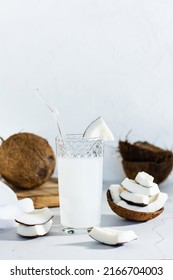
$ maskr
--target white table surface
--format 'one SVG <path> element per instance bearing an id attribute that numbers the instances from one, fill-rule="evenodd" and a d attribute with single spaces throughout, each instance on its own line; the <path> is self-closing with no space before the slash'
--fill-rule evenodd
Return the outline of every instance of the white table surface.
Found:
<path id="1" fill-rule="evenodd" d="M 73 235 L 65 234 L 59 229 L 59 208 L 52 208 L 54 215 L 53 226 L 50 233 L 46 236 L 32 239 L 26 239 L 21 237 L 16 234 L 16 228 L 5 230 L 0 230 L 0 260 L 7 260 L 11 259 L 15 260 L 40 259 L 75 260 L 81 259 L 88 260 L 104 260 L 141 259 L 173 259 L 173 184 L 168 180 L 160 186 L 161 191 L 168 193 L 169 198 L 165 206 L 164 212 L 156 218 L 147 222 L 139 223 L 125 220 L 115 215 L 109 207 L 106 198 L 106 186 L 103 192 L 102 215 L 102 219 L 101 226 L 106 227 L 111 227 L 123 230 L 134 230 L 138 236 L 137 240 L 127 243 L 122 246 L 108 246 L 97 242 L 92 239 L 86 234 Z"/>

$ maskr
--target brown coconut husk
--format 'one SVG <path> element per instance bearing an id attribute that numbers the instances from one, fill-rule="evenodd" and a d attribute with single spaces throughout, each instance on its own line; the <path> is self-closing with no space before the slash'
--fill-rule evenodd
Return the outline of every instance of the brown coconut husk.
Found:
<path id="1" fill-rule="evenodd" d="M 122 163 L 124 171 L 127 177 L 134 180 L 138 172 L 144 171 L 154 177 L 154 182 L 158 184 L 159 184 L 165 180 L 171 172 L 173 167 L 173 160 L 171 159 L 168 160 L 160 163 L 150 162 L 145 162 L 147 161 L 141 162 L 137 162 L 122 160 Z"/>
<path id="2" fill-rule="evenodd" d="M 160 163 L 168 160 L 173 159 L 173 155 L 172 151 L 166 150 L 165 150 L 147 142 L 143 142 L 139 141 L 132 144 L 130 143 L 126 140 L 127 141 L 119 141 L 119 151 L 123 159 L 129 161 L 133 161 L 138 162 L 140 161 L 145 162 L 143 161 L 150 162 L 148 161 L 153 162 Z"/>
<path id="3" fill-rule="evenodd" d="M 19 133 L 13 135 L 3 142 L 0 148 L 0 174 L 6 181 L 14 186 L 26 189 L 30 189 L 41 185 L 48 180 L 51 176 L 54 170 L 56 161 L 54 153 L 47 140 L 41 137 L 31 133 Z"/>
<path id="4" fill-rule="evenodd" d="M 144 222 L 155 218 L 161 214 L 163 212 L 164 208 L 159 209 L 158 211 L 152 212 L 140 212 L 134 211 L 127 209 L 124 208 L 115 204 L 113 201 L 109 189 L 107 192 L 107 200 L 110 207 L 114 213 L 123 218 L 128 220 L 140 222 Z"/>

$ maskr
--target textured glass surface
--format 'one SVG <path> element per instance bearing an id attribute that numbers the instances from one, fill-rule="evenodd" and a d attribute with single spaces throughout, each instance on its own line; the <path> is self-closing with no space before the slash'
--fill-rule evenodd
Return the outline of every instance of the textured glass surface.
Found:
<path id="1" fill-rule="evenodd" d="M 57 156 L 60 157 L 102 157 L 103 155 L 103 139 L 99 138 L 84 138 L 83 136 L 79 135 L 70 135 L 63 139 L 57 138 L 56 139 Z"/>

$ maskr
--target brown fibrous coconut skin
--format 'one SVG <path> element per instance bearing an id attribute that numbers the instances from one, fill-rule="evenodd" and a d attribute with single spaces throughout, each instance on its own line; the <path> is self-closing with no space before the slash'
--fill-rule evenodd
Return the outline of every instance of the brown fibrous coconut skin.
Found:
<path id="1" fill-rule="evenodd" d="M 119 206 L 113 202 L 110 191 L 108 189 L 106 196 L 107 194 L 107 200 L 110 207 L 114 213 L 123 218 L 127 220 L 129 220 L 139 222 L 145 222 L 152 219 L 156 218 L 158 216 L 163 212 L 164 208 L 159 209 L 158 211 L 152 212 L 140 212 L 127 209 L 120 206 Z"/>
<path id="2" fill-rule="evenodd" d="M 139 141 L 134 143 L 130 143 L 126 140 L 127 141 L 119 141 L 119 151 L 121 155 L 122 159 L 122 165 L 125 173 L 127 177 L 134 180 L 138 172 L 144 171 L 148 173 L 154 177 L 155 182 L 159 184 L 166 180 L 173 168 L 173 152 L 169 150 L 165 150 L 161 148 L 147 142 L 143 142 Z"/>
<path id="3" fill-rule="evenodd" d="M 135 178 L 139 171 L 140 172 L 144 171 L 144 172 L 148 173 L 154 177 L 154 179 L 155 183 L 159 184 L 166 180 L 170 173 L 171 173 L 173 166 L 173 160 L 171 159 L 164 162 L 159 163 L 151 162 L 135 162 L 122 160 L 122 165 L 125 173 L 128 178 L 135 179 Z"/>
<path id="4" fill-rule="evenodd" d="M 165 150 L 150 143 L 146 141 L 144 142 L 138 141 L 134 143 L 131 143 L 126 140 L 127 141 L 119 141 L 119 151 L 123 159 L 127 161 L 142 162 L 146 161 L 147 162 L 154 162 L 159 164 L 168 160 L 173 160 L 173 155 L 172 151 L 168 150 Z"/>
<path id="5" fill-rule="evenodd" d="M 46 139 L 32 133 L 18 133 L 11 136 L 2 143 L 0 147 L 0 173 L 3 178 L 9 183 L 16 187 L 27 189 L 31 189 L 41 185 L 49 179 L 53 173 L 56 163 L 56 159 L 53 150 Z"/>

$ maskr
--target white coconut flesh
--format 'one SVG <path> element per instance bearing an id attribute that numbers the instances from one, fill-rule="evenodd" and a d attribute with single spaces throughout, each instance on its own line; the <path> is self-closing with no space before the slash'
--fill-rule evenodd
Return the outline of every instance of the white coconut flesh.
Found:
<path id="1" fill-rule="evenodd" d="M 135 181 L 139 184 L 146 187 L 152 187 L 153 185 L 154 177 L 143 171 L 142 172 L 138 172 L 138 173 L 135 178 Z"/>
<path id="2" fill-rule="evenodd" d="M 47 223 L 39 225 L 32 226 L 28 226 L 21 224 L 18 225 L 17 230 L 17 234 L 22 236 L 25 237 L 37 237 L 46 235 L 50 230 L 52 226 L 52 219 L 47 222 Z"/>
<path id="3" fill-rule="evenodd" d="M 111 196 L 112 199 L 115 204 L 129 210 L 140 212 L 154 212 L 160 210 L 165 204 L 168 198 L 168 195 L 165 193 L 159 192 L 157 195 L 156 199 L 152 201 L 152 199 L 150 196 L 151 202 L 146 206 L 144 206 L 132 205 L 125 201 L 121 199 L 121 193 L 124 189 L 122 191 L 122 187 L 119 185 L 111 185 L 109 188 L 109 189 Z"/>
<path id="4" fill-rule="evenodd" d="M 114 203 L 118 203 L 121 199 L 120 195 L 121 193 L 124 189 L 124 188 L 120 186 L 122 185 L 115 184 L 114 185 L 110 185 L 109 189 L 111 194 L 112 199 Z"/>
<path id="5" fill-rule="evenodd" d="M 144 195 L 148 195 L 152 196 L 158 194 L 160 191 L 157 184 L 155 183 L 153 183 L 151 187 L 145 187 L 137 183 L 136 182 L 136 181 L 131 179 L 125 178 L 122 182 L 121 184 L 124 188 L 133 193 L 136 193 Z"/>
<path id="6" fill-rule="evenodd" d="M 157 199 L 146 206 L 142 207 L 137 206 L 135 205 L 131 205 L 126 202 L 127 201 L 121 200 L 117 203 L 117 205 L 127 209 L 130 210 L 140 212 L 147 212 L 151 213 L 160 210 L 164 206 L 167 200 L 168 196 L 166 193 L 161 193 L 161 191 L 158 195 Z"/>
<path id="7" fill-rule="evenodd" d="M 0 182 L 0 206 L 2 206 L 13 203 L 17 201 L 17 197 L 14 191 L 1 181 Z"/>
<path id="8" fill-rule="evenodd" d="M 35 209 L 34 211 L 27 213 L 25 213 L 16 219 L 15 219 L 17 223 L 25 225 L 27 225 L 31 226 L 44 224 L 46 223 L 53 218 L 53 214 L 52 213 L 49 209 L 50 208 L 44 207 L 46 208 L 39 209 Z"/>
<path id="9" fill-rule="evenodd" d="M 113 133 L 111 131 L 105 122 L 102 117 L 99 117 L 90 124 L 86 129 L 83 135 L 83 137 L 85 137 L 90 138 L 88 137 L 95 138 L 102 138 L 107 141 L 113 141 L 114 139 Z"/>
<path id="10" fill-rule="evenodd" d="M 120 245 L 136 239 L 137 239 L 137 235 L 132 231 L 131 230 L 127 231 L 120 231 L 112 229 L 106 228 L 93 227 L 91 231 L 89 232 L 89 236 L 95 240 L 102 243 L 109 245 Z"/>
<path id="11" fill-rule="evenodd" d="M 143 206 L 147 205 L 157 199 L 158 195 L 151 196 L 138 194 L 132 193 L 126 190 L 125 190 L 121 192 L 120 195 L 121 198 L 128 202 L 135 203 L 133 204 L 145 205 Z"/>

